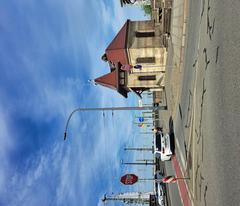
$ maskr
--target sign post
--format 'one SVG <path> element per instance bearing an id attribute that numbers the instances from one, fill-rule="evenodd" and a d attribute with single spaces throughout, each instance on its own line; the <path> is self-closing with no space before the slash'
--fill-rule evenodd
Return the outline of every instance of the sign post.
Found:
<path id="1" fill-rule="evenodd" d="M 138 176 L 137 176 L 134 174 L 127 174 L 123 176 L 122 176 L 120 180 L 122 184 L 123 183 L 125 185 L 131 185 L 135 184 L 138 180 Z"/>

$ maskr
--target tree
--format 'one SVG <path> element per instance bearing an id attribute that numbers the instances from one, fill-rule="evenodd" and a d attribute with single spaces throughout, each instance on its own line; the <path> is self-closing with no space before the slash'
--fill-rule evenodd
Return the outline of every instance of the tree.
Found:
<path id="1" fill-rule="evenodd" d="M 142 8 L 143 12 L 144 10 L 145 16 L 151 16 L 152 14 L 152 9 L 151 5 L 143 5 Z"/>

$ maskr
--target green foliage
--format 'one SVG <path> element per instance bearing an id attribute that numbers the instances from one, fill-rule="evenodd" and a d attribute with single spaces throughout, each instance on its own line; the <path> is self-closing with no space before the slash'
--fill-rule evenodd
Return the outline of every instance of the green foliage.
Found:
<path id="1" fill-rule="evenodd" d="M 152 9 L 151 5 L 143 5 L 142 8 L 143 12 L 144 10 L 145 16 L 151 16 L 152 14 Z"/>

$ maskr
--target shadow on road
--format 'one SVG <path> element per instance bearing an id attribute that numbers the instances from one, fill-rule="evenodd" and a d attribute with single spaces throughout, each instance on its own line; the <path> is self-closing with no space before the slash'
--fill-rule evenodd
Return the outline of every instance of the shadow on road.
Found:
<path id="1" fill-rule="evenodd" d="M 170 139 L 171 149 L 173 153 L 174 155 L 175 153 L 175 138 L 174 129 L 174 125 L 172 116 L 170 116 L 169 121 L 169 133 Z"/>

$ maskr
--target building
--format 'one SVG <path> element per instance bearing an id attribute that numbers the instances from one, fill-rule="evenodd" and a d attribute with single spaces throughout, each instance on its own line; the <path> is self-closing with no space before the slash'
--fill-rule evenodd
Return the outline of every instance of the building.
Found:
<path id="1" fill-rule="evenodd" d="M 164 45 L 168 46 L 168 41 L 167 39 L 170 33 L 171 15 L 172 1 L 174 0 L 120 0 L 121 5 L 122 7 L 125 5 L 135 5 L 144 7 L 142 6 L 146 5 L 149 6 L 151 10 L 151 21 L 152 19 L 155 23 L 160 25 L 163 32 L 165 34 L 164 39 Z"/>
<path id="2" fill-rule="evenodd" d="M 161 27 L 150 20 L 146 21 L 133 21 L 127 20 L 126 22 L 112 41 L 106 49 L 102 59 L 108 63 L 110 68 L 110 72 L 100 77 L 95 79 L 95 83 L 118 91 L 122 95 L 127 98 L 128 92 L 135 92 L 140 98 L 143 91 L 162 91 L 165 85 L 164 81 L 165 77 L 165 69 L 167 52 L 163 42 L 163 36 L 161 31 Z"/>
<path id="3" fill-rule="evenodd" d="M 170 33 L 171 16 L 172 0 L 152 0 L 151 3 L 152 12 L 151 13 L 151 19 L 154 20 L 155 24 L 161 25 L 161 29 L 165 35 L 166 38 Z M 167 41 L 168 40 L 164 39 L 164 43 L 167 47 Z"/>

